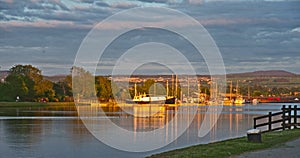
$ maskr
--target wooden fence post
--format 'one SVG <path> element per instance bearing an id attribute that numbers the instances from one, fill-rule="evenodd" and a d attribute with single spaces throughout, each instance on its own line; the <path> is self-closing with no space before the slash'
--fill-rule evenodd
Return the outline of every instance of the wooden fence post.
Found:
<path id="1" fill-rule="evenodd" d="M 288 128 L 291 129 L 292 125 L 292 121 L 291 123 L 292 118 L 291 114 L 292 110 L 292 106 L 290 105 L 289 105 L 288 118 L 288 124 L 289 124 Z"/>
<path id="2" fill-rule="evenodd" d="M 282 123 L 282 127 L 284 131 L 285 129 L 285 105 L 283 105 L 282 110 L 283 114 L 282 112 L 282 121 L 283 119 Z"/>
<path id="3" fill-rule="evenodd" d="M 295 105 L 294 108 L 294 128 L 297 128 L 297 105 Z"/>
<path id="4" fill-rule="evenodd" d="M 256 129 L 256 118 L 254 118 L 254 129 Z"/>
<path id="5" fill-rule="evenodd" d="M 272 129 L 272 112 L 269 112 L 268 121 L 268 131 L 271 131 Z"/>

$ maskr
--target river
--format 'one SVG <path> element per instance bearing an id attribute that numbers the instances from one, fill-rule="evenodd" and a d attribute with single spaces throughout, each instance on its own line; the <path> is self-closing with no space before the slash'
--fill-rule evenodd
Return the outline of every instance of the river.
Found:
<path id="1" fill-rule="evenodd" d="M 196 144 L 204 144 L 208 143 L 246 135 L 247 130 L 253 128 L 253 117 L 264 115 L 270 112 L 280 111 L 281 106 L 285 103 L 275 104 L 277 103 L 268 104 L 262 103 L 255 105 L 248 104 L 241 106 L 224 106 L 217 122 L 212 128 L 209 133 L 202 137 L 198 137 L 198 130 L 202 123 L 208 107 L 206 106 L 193 107 L 189 106 L 182 106 L 177 109 L 163 109 L 162 115 L 155 117 L 135 117 L 127 113 L 126 110 L 118 108 L 103 108 L 103 112 L 115 123 L 121 127 L 130 131 L 149 131 L 163 127 L 173 119 L 175 113 L 180 113 L 181 118 L 190 115 L 191 110 L 196 111 L 195 116 L 188 129 L 180 136 L 176 130 L 169 129 L 167 133 L 169 138 L 180 137 L 163 148 L 145 152 L 129 152 L 116 149 L 108 146 L 97 139 L 87 129 L 78 116 L 78 114 L 74 107 L 67 106 L 51 107 L 25 107 L 21 108 L 11 107 L 0 107 L 0 157 L 6 158 L 31 157 L 69 157 L 76 158 L 87 157 L 91 158 L 98 157 L 144 157 L 153 154 L 173 149 L 180 148 Z M 142 113 L 146 110 L 140 108 L 138 109 L 131 109 L 136 113 Z M 106 124 L 101 124 L 101 127 L 106 128 Z M 172 127 L 180 126 L 173 123 Z"/>

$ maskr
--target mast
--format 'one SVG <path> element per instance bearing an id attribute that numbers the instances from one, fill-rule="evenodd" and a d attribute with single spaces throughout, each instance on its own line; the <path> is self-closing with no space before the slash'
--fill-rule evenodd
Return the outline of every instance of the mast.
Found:
<path id="1" fill-rule="evenodd" d="M 166 93 L 167 99 L 169 95 L 169 91 L 168 80 L 166 82 Z"/>
<path id="2" fill-rule="evenodd" d="M 188 100 L 190 98 L 190 94 L 189 85 L 189 76 L 187 76 L 188 88 Z"/>
<path id="3" fill-rule="evenodd" d="M 230 91 L 230 100 L 232 100 L 232 94 L 233 84 L 231 80 Z"/>
<path id="4" fill-rule="evenodd" d="M 236 92 L 236 97 L 237 95 L 238 97 L 239 93 L 238 81 L 237 79 Z"/>
<path id="5" fill-rule="evenodd" d="M 156 96 L 156 82 L 154 82 L 154 94 L 152 95 Z"/>
<path id="6" fill-rule="evenodd" d="M 198 91 L 199 93 L 198 98 L 200 98 L 201 94 L 201 84 L 199 80 L 198 87 Z"/>
<path id="7" fill-rule="evenodd" d="M 135 86 L 135 96 L 137 96 L 137 87 L 136 82 L 134 88 Z"/>
<path id="8" fill-rule="evenodd" d="M 248 82 L 248 101 L 250 98 L 250 86 Z"/>
<path id="9" fill-rule="evenodd" d="M 172 80 L 171 78 L 172 82 L 171 80 L 172 84 L 172 96 L 175 96 L 174 89 L 174 74 L 172 74 Z"/>
<path id="10" fill-rule="evenodd" d="M 178 93 L 178 75 L 176 73 L 175 86 L 175 96 L 177 99 Z"/>

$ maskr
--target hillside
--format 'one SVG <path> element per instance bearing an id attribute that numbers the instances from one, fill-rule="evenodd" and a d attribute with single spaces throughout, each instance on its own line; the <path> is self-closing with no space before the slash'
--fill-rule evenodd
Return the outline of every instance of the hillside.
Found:
<path id="1" fill-rule="evenodd" d="M 287 71 L 281 70 L 270 70 L 266 71 L 258 71 L 242 73 L 230 74 L 227 75 L 227 77 L 256 77 L 296 77 L 300 75 L 298 75 Z"/>
<path id="2" fill-rule="evenodd" d="M 44 76 L 44 78 L 53 82 L 57 82 L 61 81 L 65 79 L 67 75 L 57 75 L 53 76 Z"/>

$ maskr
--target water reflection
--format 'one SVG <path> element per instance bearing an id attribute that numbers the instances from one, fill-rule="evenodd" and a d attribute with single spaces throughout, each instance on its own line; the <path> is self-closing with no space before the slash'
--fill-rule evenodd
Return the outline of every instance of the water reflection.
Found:
<path id="1" fill-rule="evenodd" d="M 118 107 L 91 107 L 80 107 L 78 113 L 87 112 L 94 112 L 96 117 L 91 119 L 97 120 L 95 126 L 102 126 L 105 130 L 106 126 L 106 122 L 102 121 L 103 117 L 107 117 L 114 123 L 120 127 L 129 131 L 140 132 L 151 131 L 165 127 L 165 136 L 163 141 L 167 142 L 180 135 L 177 128 L 184 125 L 184 121 L 193 120 L 189 128 L 175 141 L 164 148 L 149 152 L 139 153 L 130 153 L 116 150 L 105 145 L 95 139 L 82 123 L 78 117 L 74 107 L 57 107 L 21 108 L 17 109 L 9 108 L 0 110 L 7 113 L 1 113 L 0 120 L 0 149 L 1 157 L 96 157 L 142 157 L 154 153 L 187 146 L 195 144 L 213 142 L 239 136 L 245 135 L 247 130 L 253 127 L 253 117 L 268 113 L 270 111 L 279 111 L 282 104 L 261 104 L 254 106 L 251 105 L 224 107 L 216 125 L 211 124 L 213 127 L 209 134 L 201 138 L 198 137 L 198 130 L 203 122 L 205 113 L 207 112 L 207 106 L 194 107 L 184 106 L 176 108 L 163 108 L 159 107 L 150 109 L 157 112 L 149 116 L 149 107 L 127 107 L 128 109 L 124 110 Z M 214 122 L 214 115 L 213 111 L 209 116 L 211 122 Z M 187 117 L 196 111 L 195 118 Z M 29 119 L 19 119 L 24 116 L 32 118 Z M 138 141 L 139 137 L 132 137 Z M 90 115 L 85 117 L 91 117 Z"/>
<path id="2" fill-rule="evenodd" d="M 44 129 L 40 126 L 42 125 L 40 120 L 9 120 L 4 122 L 4 128 L 3 128 L 5 133 L 9 133 L 4 137 L 4 141 L 7 143 L 8 147 L 19 155 L 24 155 L 25 153 L 33 157 L 34 155 L 35 148 L 41 143 L 42 134 Z"/>

